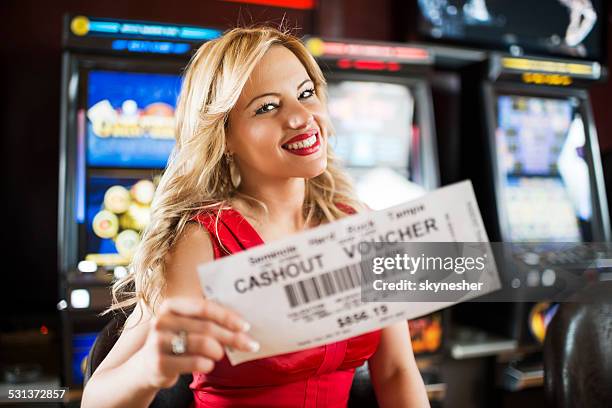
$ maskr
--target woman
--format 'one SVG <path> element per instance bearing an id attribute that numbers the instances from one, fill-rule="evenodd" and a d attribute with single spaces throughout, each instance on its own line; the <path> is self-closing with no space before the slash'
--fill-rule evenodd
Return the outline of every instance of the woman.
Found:
<path id="1" fill-rule="evenodd" d="M 196 265 L 345 216 L 359 207 L 346 180 L 335 164 L 328 142 L 330 128 L 325 107 L 325 82 L 319 67 L 297 38 L 269 28 L 233 29 L 220 38 L 203 45 L 194 56 L 186 72 L 177 110 L 177 144 L 157 191 L 151 219 L 133 263 L 134 273 L 114 287 L 117 301 L 113 308 L 135 306 L 117 343 L 92 376 L 84 391 L 82 407 L 109 407 L 148 406 L 159 389 L 173 385 L 180 374 L 192 372 L 195 407 L 237 407 L 254 406 L 277 407 L 345 407 L 355 367 L 368 360 L 378 400 L 383 407 L 428 407 L 426 393 L 413 356 L 406 323 L 330 345 L 232 366 L 224 356 L 225 345 L 247 351 L 257 350 L 259 344 L 248 336 L 248 324 L 226 307 L 204 299 L 196 271 Z"/>

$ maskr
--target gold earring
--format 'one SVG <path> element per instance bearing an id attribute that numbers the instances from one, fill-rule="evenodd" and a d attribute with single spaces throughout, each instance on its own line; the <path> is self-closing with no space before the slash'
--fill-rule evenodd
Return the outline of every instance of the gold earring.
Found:
<path id="1" fill-rule="evenodd" d="M 226 155 L 226 159 L 228 163 L 230 178 L 231 183 L 234 188 L 238 187 L 241 181 L 241 177 L 238 169 L 236 164 L 234 160 L 233 153 L 227 152 Z"/>

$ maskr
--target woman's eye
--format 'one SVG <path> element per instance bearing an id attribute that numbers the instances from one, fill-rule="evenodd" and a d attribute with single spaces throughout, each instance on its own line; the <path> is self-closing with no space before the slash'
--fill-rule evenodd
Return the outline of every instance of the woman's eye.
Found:
<path id="1" fill-rule="evenodd" d="M 266 113 L 271 111 L 278 107 L 278 105 L 274 103 L 265 103 L 258 108 L 255 113 L 257 114 L 257 115 Z"/>
<path id="2" fill-rule="evenodd" d="M 300 99 L 305 99 L 313 96 L 314 94 L 315 96 L 315 90 L 314 88 L 312 89 L 308 89 L 304 91 L 300 94 Z"/>

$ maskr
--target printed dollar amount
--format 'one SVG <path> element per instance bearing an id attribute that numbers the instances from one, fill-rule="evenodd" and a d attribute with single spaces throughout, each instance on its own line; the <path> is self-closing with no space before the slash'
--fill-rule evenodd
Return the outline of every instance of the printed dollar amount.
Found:
<path id="1" fill-rule="evenodd" d="M 370 313 L 368 310 L 364 310 L 337 318 L 337 324 L 339 328 L 344 328 L 348 326 L 351 326 L 360 322 L 368 320 L 372 317 L 379 317 L 388 314 L 388 307 L 385 305 L 381 305 L 372 308 Z"/>

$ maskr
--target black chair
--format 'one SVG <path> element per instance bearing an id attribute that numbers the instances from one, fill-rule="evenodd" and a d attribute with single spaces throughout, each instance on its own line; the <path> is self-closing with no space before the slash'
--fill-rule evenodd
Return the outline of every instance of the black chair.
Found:
<path id="1" fill-rule="evenodd" d="M 101 331 L 98 335 L 88 355 L 86 365 L 84 376 L 84 384 L 86 384 L 95 370 L 107 355 L 119 337 L 120 331 L 124 324 L 128 314 L 118 313 L 113 316 L 111 320 Z M 188 386 L 192 382 L 193 378 L 191 374 L 186 374 L 179 377 L 179 380 L 172 387 L 160 390 L 149 407 L 156 408 L 160 408 L 171 407 L 175 408 L 189 407 L 193 401 L 193 394 Z"/>
<path id="2" fill-rule="evenodd" d="M 349 395 L 348 408 L 374 408 L 378 407 L 375 393 L 371 381 L 367 364 L 365 364 L 360 367 L 356 368 L 354 377 Z"/>
<path id="3" fill-rule="evenodd" d="M 603 407 L 612 407 L 612 283 L 605 282 L 584 292 L 578 302 L 560 304 L 555 316 L 548 327 L 544 347 L 545 389 L 547 400 L 552 406 L 560 408 Z"/>

